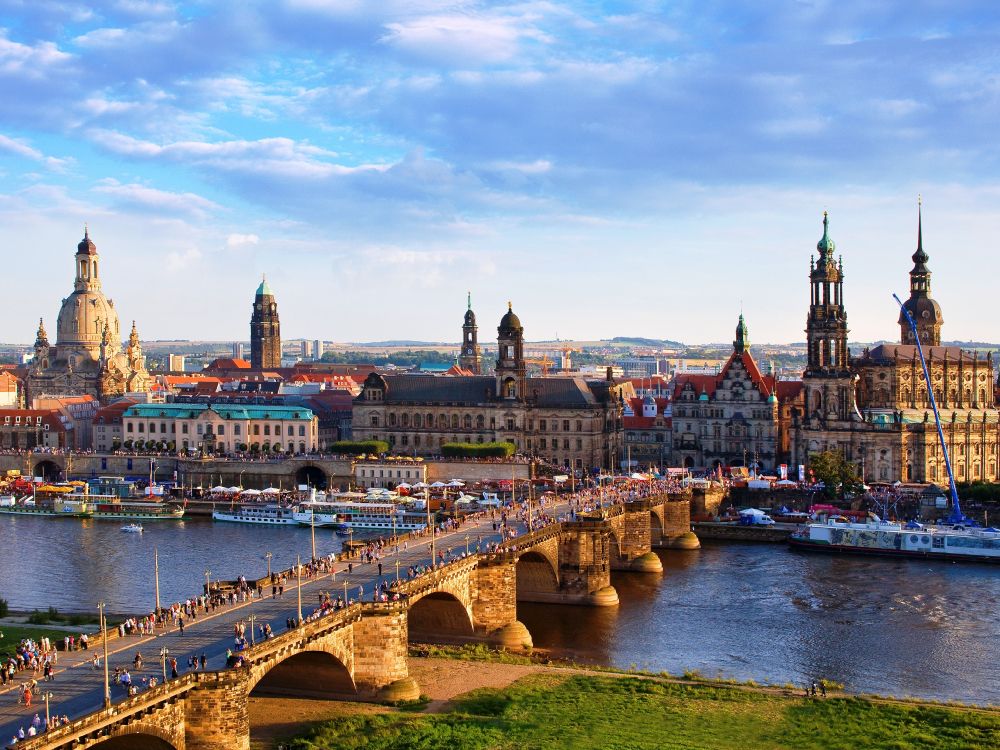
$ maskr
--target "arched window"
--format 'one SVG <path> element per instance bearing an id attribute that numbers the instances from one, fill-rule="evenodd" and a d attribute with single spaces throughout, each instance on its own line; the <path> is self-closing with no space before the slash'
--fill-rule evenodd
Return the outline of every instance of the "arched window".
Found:
<path id="1" fill-rule="evenodd" d="M 415 428 L 422 428 L 422 416 L 419 414 L 415 414 L 413 420 L 413 424 Z"/>
<path id="2" fill-rule="evenodd" d="M 401 426 L 404 427 L 408 427 L 409 425 L 409 414 L 405 413 L 401 415 Z"/>
<path id="3" fill-rule="evenodd" d="M 451 425 L 452 429 L 459 429 L 459 419 L 460 419 L 458 414 L 453 414 L 451 418 Z"/>
<path id="4" fill-rule="evenodd" d="M 472 428 L 472 418 L 470 414 L 466 414 L 463 421 L 464 427 L 467 430 Z"/>
<path id="5" fill-rule="evenodd" d="M 484 429 L 485 421 L 483 415 L 477 415 L 476 420 L 476 429 Z"/>
<path id="6" fill-rule="evenodd" d="M 426 425 L 428 429 L 433 428 L 434 426 L 434 418 L 433 414 L 429 413 L 426 416 Z"/>
<path id="7" fill-rule="evenodd" d="M 388 416 L 388 422 L 389 426 L 395 426 L 396 424 L 396 414 L 391 412 Z"/>

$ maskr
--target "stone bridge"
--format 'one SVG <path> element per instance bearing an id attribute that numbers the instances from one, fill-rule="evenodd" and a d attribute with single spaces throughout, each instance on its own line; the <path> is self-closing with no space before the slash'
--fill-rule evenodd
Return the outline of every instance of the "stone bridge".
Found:
<path id="1" fill-rule="evenodd" d="M 697 547 L 697 538 L 690 534 L 688 499 L 663 496 L 626 503 L 542 528 L 504 542 L 497 551 L 463 557 L 399 586 L 400 601 L 354 604 L 244 650 L 245 666 L 220 672 L 193 672 L 17 745 L 17 750 L 148 750 L 248 750 L 250 733 L 249 700 L 252 694 L 392 702 L 417 698 L 420 689 L 408 674 L 407 642 L 486 642 L 508 648 L 531 647 L 531 634 L 517 618 L 517 601 L 600 606 L 618 605 L 618 595 L 611 583 L 611 569 L 661 573 L 662 565 L 651 549 L 655 546 Z"/>

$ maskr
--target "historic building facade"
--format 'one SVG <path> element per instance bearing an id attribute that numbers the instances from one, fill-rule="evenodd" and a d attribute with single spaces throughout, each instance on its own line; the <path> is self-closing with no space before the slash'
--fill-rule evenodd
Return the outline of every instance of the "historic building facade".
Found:
<path id="1" fill-rule="evenodd" d="M 26 380 L 29 401 L 44 395 L 92 395 L 105 402 L 128 392 L 149 392 L 150 382 L 134 321 L 127 346 L 123 352 L 119 318 L 113 303 L 102 291 L 99 270 L 99 257 L 96 246 L 86 230 L 75 257 L 75 279 L 73 292 L 63 300 L 57 320 L 57 339 L 54 347 L 50 344 L 46 330 L 41 319 L 37 331 L 33 357 Z"/>
<path id="2" fill-rule="evenodd" d="M 536 455 L 555 464 L 581 470 L 610 467 L 622 459 L 622 420 L 624 400 L 634 395 L 631 383 L 609 379 L 589 380 L 578 377 L 527 377 L 524 355 L 524 329 L 510 305 L 498 328 L 498 357 L 495 375 L 454 377 L 425 375 L 371 373 L 354 403 L 352 426 L 353 438 L 386 440 L 395 452 L 422 455 L 437 455 L 443 442 L 513 442 L 519 452 Z"/>
<path id="3" fill-rule="evenodd" d="M 167 404 L 136 404 L 127 408 L 122 416 L 122 444 L 172 443 L 176 451 L 200 450 L 221 453 L 241 451 L 281 453 L 310 453 L 318 449 L 318 421 L 310 409 L 298 406 L 252 405 L 221 403 L 171 403 Z"/>
<path id="4" fill-rule="evenodd" d="M 468 297 L 467 306 L 462 329 L 463 333 L 462 340 L 462 346 L 459 358 L 459 367 L 476 375 L 482 375 L 482 356 L 481 349 L 478 343 L 478 328 L 475 315 L 471 307 L 471 291 Z"/>
<path id="5" fill-rule="evenodd" d="M 828 219 L 824 216 L 824 234 L 818 246 L 820 258 L 811 268 L 811 302 L 807 319 L 808 365 L 804 377 L 805 403 L 803 413 L 795 418 L 791 443 L 793 463 L 807 464 L 810 453 L 834 449 L 859 466 L 867 482 L 905 481 L 947 483 L 947 477 L 923 372 L 912 330 L 901 312 L 901 344 L 883 344 L 851 358 L 846 345 L 848 332 L 843 297 L 843 265 L 832 260 L 833 242 L 829 237 Z M 996 380 L 992 355 L 940 344 L 943 318 L 939 304 L 930 297 L 929 257 L 922 245 L 922 217 L 918 216 L 918 236 L 910 278 L 910 294 L 903 306 L 913 315 L 929 373 L 956 481 L 999 481 L 997 448 L 1000 431 L 994 388 Z"/>
<path id="6" fill-rule="evenodd" d="M 741 313 L 738 323 L 732 353 L 718 375 L 696 374 L 679 374 L 675 377 L 672 401 L 672 433 L 673 463 L 679 466 L 702 468 L 748 466 L 763 471 L 770 471 L 787 458 L 783 449 L 786 427 L 779 398 L 783 396 L 786 404 L 795 403 L 799 395 L 799 384 L 794 382 L 778 382 L 772 374 L 762 374 L 751 353 L 748 327 Z"/>
<path id="7" fill-rule="evenodd" d="M 251 368 L 255 370 L 275 369 L 281 367 L 281 358 L 282 352 L 280 332 L 280 325 L 275 296 L 265 277 L 256 290 L 251 320 Z"/>

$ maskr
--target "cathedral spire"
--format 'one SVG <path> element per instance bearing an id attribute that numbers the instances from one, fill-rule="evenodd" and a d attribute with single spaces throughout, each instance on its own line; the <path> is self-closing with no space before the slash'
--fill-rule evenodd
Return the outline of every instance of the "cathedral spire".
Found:
<path id="1" fill-rule="evenodd" d="M 44 326 L 43 320 L 40 316 L 36 337 L 35 347 L 48 347 L 49 343 L 47 337 L 47 333 Z"/>
<path id="2" fill-rule="evenodd" d="M 733 342 L 734 350 L 737 354 L 741 354 L 747 351 L 750 347 L 749 332 L 742 312 L 739 317 L 738 324 L 736 330 L 736 340 Z"/>
<path id="3" fill-rule="evenodd" d="M 129 348 L 136 348 L 139 344 L 139 338 L 138 334 L 135 320 L 133 320 L 129 340 Z"/>

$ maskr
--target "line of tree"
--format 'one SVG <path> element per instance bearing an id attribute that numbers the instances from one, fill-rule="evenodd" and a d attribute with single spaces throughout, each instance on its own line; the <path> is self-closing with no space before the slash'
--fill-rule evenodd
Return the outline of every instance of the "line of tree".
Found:
<path id="1" fill-rule="evenodd" d="M 512 442 L 491 442 L 489 443 L 445 443 L 441 445 L 441 453 L 446 457 L 483 458 L 507 458 L 514 454 L 516 447 Z"/>
<path id="2" fill-rule="evenodd" d="M 842 499 L 849 495 L 862 491 L 863 484 L 856 464 L 847 460 L 841 451 L 824 451 L 810 454 L 808 464 L 811 471 L 816 481 L 824 483 L 821 494 L 830 501 Z"/>

